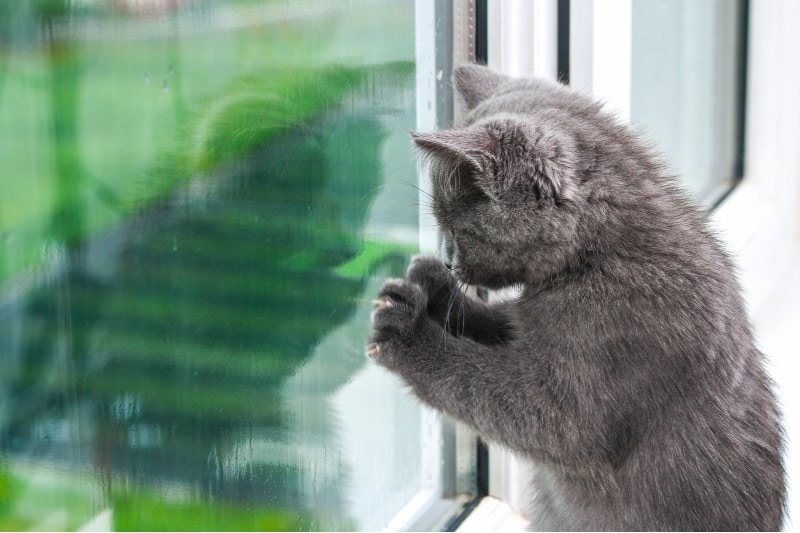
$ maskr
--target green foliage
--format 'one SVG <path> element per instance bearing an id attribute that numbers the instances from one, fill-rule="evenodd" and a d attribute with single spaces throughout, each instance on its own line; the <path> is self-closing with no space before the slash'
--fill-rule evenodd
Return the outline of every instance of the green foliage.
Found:
<path id="1" fill-rule="evenodd" d="M 53 373 L 52 362 L 64 339 L 58 318 L 65 304 L 45 285 L 27 293 L 20 347 L 26 359 L 14 399 L 27 410 L 67 387 L 93 406 L 98 417 L 91 439 L 99 457 L 125 457 L 134 464 L 142 460 L 158 473 L 187 486 L 205 488 L 193 503 L 164 501 L 140 491 L 128 501 L 122 492 L 115 492 L 120 529 L 191 529 L 253 529 L 320 528 L 320 519 L 285 522 L 303 513 L 298 474 L 279 464 L 274 471 L 211 483 L 208 451 L 226 446 L 230 435 L 251 427 L 278 437 L 292 427 L 281 392 L 282 382 L 304 364 L 322 338 L 349 318 L 362 294 L 366 278 L 377 265 L 394 262 L 401 273 L 411 250 L 377 241 L 363 241 L 364 217 L 381 180 L 381 151 L 386 133 L 381 123 L 370 115 L 330 106 L 307 120 L 268 130 L 242 120 L 209 120 L 203 134 L 194 135 L 196 150 L 166 148 L 164 154 L 208 154 L 195 160 L 211 166 L 204 170 L 187 159 L 182 172 L 195 167 L 194 175 L 176 180 L 172 194 L 162 194 L 157 207 L 144 207 L 133 221 L 124 221 L 103 237 L 116 245 L 102 248 L 102 264 L 112 265 L 113 276 L 99 280 L 80 262 L 73 263 L 60 282 L 69 287 L 71 373 Z M 411 71 L 393 66 L 362 70 L 332 68 L 299 73 L 299 78 L 330 95 L 370 77 L 407 76 Z M 254 107 L 239 108 L 241 99 L 224 97 L 257 82 L 249 78 L 234 82 L 208 103 L 210 116 L 257 112 Z M 342 353 L 342 362 L 323 387 L 330 390 L 365 362 L 360 353 Z M 257 133 L 239 136 L 235 142 L 222 141 L 217 131 L 242 123 Z M 37 417 L 21 410 L 16 417 L 14 432 L 25 435 Z M 132 416 L 131 425 L 145 424 L 151 443 L 140 449 L 140 435 L 123 420 Z M 189 186 L 201 191 L 197 201 L 186 200 Z M 312 89 L 293 86 L 293 95 L 309 94 Z M 96 465 L 99 470 L 121 468 L 112 462 Z M 271 76 L 257 83 L 289 84 Z M 263 510 L 250 501 L 270 502 Z M 348 519 L 339 516 L 333 522 L 339 527 Z M 87 235 L 86 246 L 93 246 L 95 238 Z M 201 521 L 183 522 L 184 515 Z"/>
<path id="2" fill-rule="evenodd" d="M 116 530 L 275 530 L 347 528 L 350 522 L 341 512 L 327 522 L 322 511 L 307 512 L 301 491 L 301 461 L 293 453 L 247 462 L 247 473 L 219 477 L 210 450 L 225 459 L 242 434 L 255 434 L 262 444 L 283 446 L 291 429 L 311 430 L 323 442 L 330 424 L 324 409 L 299 423 L 285 403 L 321 402 L 320 398 L 286 398 L 283 383 L 308 361 L 321 340 L 350 317 L 362 298 L 367 275 L 388 262 L 401 273 L 411 249 L 364 238 L 366 212 L 382 181 L 387 117 L 407 112 L 381 108 L 373 94 L 386 87 L 411 88 L 412 62 L 344 66 L 316 59 L 320 51 L 289 44 L 325 41 L 294 35 L 291 25 L 255 35 L 237 30 L 175 40 L 113 41 L 95 47 L 67 41 L 28 50 L 25 61 L 11 62 L 0 53 L 0 158 L 9 177 L 0 193 L 0 285 L 59 254 L 54 281 L 28 283 L 13 304 L 14 354 L 23 363 L 8 381 L 11 418 L 0 429 L 22 442 L 41 443 L 42 420 L 66 420 L 79 408 L 93 475 L 109 480 L 100 499 L 86 490 L 97 482 L 53 484 L 52 472 L 41 475 L 37 485 L 25 476 L 24 506 L 4 504 L 21 493 L 13 478 L 0 468 L 0 527 L 33 528 L 39 519 L 30 510 L 70 509 L 68 528 L 87 521 L 87 507 L 113 505 Z M 336 371 L 320 377 L 321 390 L 333 390 L 365 363 L 357 340 L 336 354 Z M 158 492 L 163 480 L 187 497 L 176 501 Z M 58 366 L 68 352 L 69 366 Z M 282 59 L 292 49 L 292 64 Z"/>
<path id="3" fill-rule="evenodd" d="M 7 509 L 15 497 L 16 491 L 16 485 L 8 470 L 7 464 L 0 458 L 0 513 Z"/>
<path id="4" fill-rule="evenodd" d="M 104 42 L 102 46 L 85 46 L 67 34 L 45 43 L 32 39 L 21 62 L 10 54 L 0 53 L 0 158 L 5 177 L 0 195 L 0 287 L 10 277 L 35 268 L 47 261 L 55 245 L 74 246 L 159 201 L 189 181 L 193 181 L 269 142 L 272 138 L 339 107 L 345 94 L 358 88 L 370 75 L 394 71 L 405 77 L 414 69 L 410 62 L 373 67 L 336 65 L 318 48 L 329 27 L 321 23 L 312 40 L 290 25 L 271 27 L 267 33 L 255 35 L 249 30 L 219 32 L 183 38 L 179 42 L 166 39 Z M 0 2 L 0 27 L 16 28 L 0 39 L 0 52 L 4 49 L 4 39 L 23 39 L 20 28 L 38 32 L 43 20 L 77 17 L 80 10 L 73 1 L 41 0 L 37 3 Z"/>
<path id="5" fill-rule="evenodd" d="M 325 67 L 318 69 L 273 69 L 238 77 L 214 96 L 197 105 L 198 111 L 165 143 L 155 165 L 137 182 L 131 182 L 126 167 L 142 162 L 127 159 L 118 145 L 108 146 L 108 140 L 98 139 L 98 145 L 119 153 L 119 167 L 107 175 L 97 176 L 88 173 L 83 152 L 96 149 L 78 128 L 74 112 L 80 65 L 66 54 L 53 68 L 59 77 L 52 88 L 54 129 L 61 136 L 55 144 L 55 188 L 44 190 L 38 201 L 50 199 L 49 215 L 41 211 L 38 219 L 30 217 L 39 206 L 22 204 L 12 195 L 0 199 L 0 224 L 13 231 L 15 245 L 22 248 L 21 258 L 12 253 L 6 256 L 10 264 L 0 259 L 0 284 L 19 269 L 41 259 L 42 244 L 53 239 L 68 244 L 79 242 L 104 227 L 117 223 L 126 215 L 174 191 L 175 187 L 234 160 L 267 143 L 275 136 L 311 119 L 327 109 L 336 107 L 346 91 L 351 90 L 364 76 L 364 70 L 344 67 Z M 94 209 L 95 216 L 87 220 L 85 215 L 88 205 L 105 204 L 106 208 Z M 18 179 L 15 175 L 10 185 L 12 192 L 26 183 L 14 183 Z M 43 220 L 45 231 L 38 239 L 34 237 Z M 64 102 L 64 95 L 69 96 L 69 102 Z"/>
<path id="6" fill-rule="evenodd" d="M 98 510 L 92 507 L 92 489 L 87 479 L 68 469 L 55 469 L 51 467 L 35 467 L 23 461 L 7 468 L 0 473 L 0 486 L 5 486 L 7 498 L 4 503 L 0 500 L 0 531 L 51 530 L 75 530 L 88 521 Z"/>
<path id="7" fill-rule="evenodd" d="M 373 274 L 376 266 L 383 263 L 388 259 L 400 257 L 400 273 L 407 263 L 407 257 L 417 251 L 417 249 L 383 242 L 364 240 L 361 253 L 350 260 L 336 267 L 335 272 L 342 277 L 357 278 L 363 278 Z"/>
<path id="8" fill-rule="evenodd" d="M 307 531 L 314 520 L 311 514 L 303 510 L 250 506 L 245 513 L 242 508 L 222 502 L 175 502 L 147 494 L 139 493 L 115 496 L 113 505 L 114 513 L 113 530 L 118 531 Z"/>
<path id="9" fill-rule="evenodd" d="M 189 172 L 205 171 L 243 155 L 264 144 L 279 133 L 284 132 L 332 107 L 337 106 L 344 95 L 361 81 L 365 73 L 364 69 L 350 68 L 342 66 L 330 66 L 317 69 L 272 69 L 236 78 L 215 97 L 201 106 L 201 111 L 189 129 L 188 146 L 189 165 L 182 166 Z"/>

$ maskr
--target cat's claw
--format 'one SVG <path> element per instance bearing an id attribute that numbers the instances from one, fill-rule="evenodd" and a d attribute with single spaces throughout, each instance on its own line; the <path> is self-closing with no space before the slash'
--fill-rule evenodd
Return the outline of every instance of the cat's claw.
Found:
<path id="1" fill-rule="evenodd" d="M 369 343 L 366 348 L 366 355 L 371 358 L 372 358 L 380 354 L 380 345 L 376 343 Z"/>
<path id="2" fill-rule="evenodd" d="M 373 300 L 373 307 L 377 309 L 389 307 L 390 307 L 394 304 L 389 299 L 383 298 L 378 298 L 380 299 Z"/>
<path id="3" fill-rule="evenodd" d="M 394 279 L 386 282 L 382 287 L 376 300 L 373 301 L 372 322 L 375 333 L 368 347 L 380 340 L 385 340 L 399 336 L 405 338 L 412 337 L 420 319 L 424 316 L 427 303 L 427 297 L 421 287 L 401 279 Z"/>

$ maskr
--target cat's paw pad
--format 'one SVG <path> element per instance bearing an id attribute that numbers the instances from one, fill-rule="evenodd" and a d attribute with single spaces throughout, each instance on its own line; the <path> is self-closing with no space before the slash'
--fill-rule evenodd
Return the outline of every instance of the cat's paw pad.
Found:
<path id="1" fill-rule="evenodd" d="M 378 339 L 387 335 L 396 334 L 408 334 L 422 317 L 427 303 L 427 297 L 420 287 L 405 280 L 388 280 L 382 287 L 377 298 L 373 301 L 372 324 Z"/>

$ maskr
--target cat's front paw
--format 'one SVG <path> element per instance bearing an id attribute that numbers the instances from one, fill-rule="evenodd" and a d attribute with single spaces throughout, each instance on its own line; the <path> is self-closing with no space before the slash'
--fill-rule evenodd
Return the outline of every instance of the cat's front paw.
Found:
<path id="1" fill-rule="evenodd" d="M 437 289 L 437 285 L 444 284 L 454 283 L 455 280 L 449 268 L 439 259 L 431 256 L 418 255 L 413 257 L 406 273 L 406 279 L 411 282 L 419 285 L 427 291 L 428 293 Z"/>
<path id="2" fill-rule="evenodd" d="M 445 266 L 441 260 L 428 256 L 414 256 L 407 270 L 406 279 L 412 283 L 419 285 L 428 296 L 428 311 L 432 318 L 441 323 L 445 322 L 448 311 L 453 308 L 458 299 L 462 296 L 456 279 L 449 268 Z M 459 305 L 454 307 L 458 309 Z"/>
<path id="3" fill-rule="evenodd" d="M 368 355 L 380 363 L 385 362 L 390 353 L 396 352 L 403 346 L 410 345 L 426 318 L 427 296 L 419 285 L 400 279 L 394 279 L 386 282 L 382 287 L 377 298 L 373 303 L 372 324 L 374 331 L 368 342 L 366 351 Z"/>

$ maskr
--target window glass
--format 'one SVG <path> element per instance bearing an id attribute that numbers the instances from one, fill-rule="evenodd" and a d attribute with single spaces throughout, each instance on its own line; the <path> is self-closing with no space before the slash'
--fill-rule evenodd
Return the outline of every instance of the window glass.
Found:
<path id="1" fill-rule="evenodd" d="M 472 492 L 471 462 L 453 459 L 456 435 L 410 397 L 395 377 L 371 364 L 363 354 L 373 296 L 385 277 L 401 275 L 420 241 L 415 161 L 406 132 L 416 126 L 414 2 L 402 1 L 31 0 L 0 3 L 0 413 L 0 529 L 78 529 L 91 521 L 116 530 L 375 530 L 432 502 Z M 460 465 L 459 483 L 444 487 L 442 464 Z"/>
<path id="2" fill-rule="evenodd" d="M 690 192 L 699 200 L 707 204 L 716 202 L 741 174 L 743 118 L 742 113 L 744 53 L 743 38 L 745 0 L 632 0 L 632 64 L 631 121 L 642 127 Z"/>

